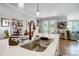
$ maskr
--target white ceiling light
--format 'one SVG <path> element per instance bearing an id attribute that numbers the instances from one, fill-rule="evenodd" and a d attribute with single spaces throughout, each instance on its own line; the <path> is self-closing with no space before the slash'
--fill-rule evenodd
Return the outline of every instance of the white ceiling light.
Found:
<path id="1" fill-rule="evenodd" d="M 39 11 L 36 12 L 38 13 L 36 13 L 39 18 Z"/>
<path id="2" fill-rule="evenodd" d="M 39 16 L 40 13 L 39 12 L 39 6 L 37 2 L 37 9 L 36 14 L 38 18 Z"/>
<path id="3" fill-rule="evenodd" d="M 24 3 L 18 3 L 18 8 L 23 9 L 24 9 Z"/>

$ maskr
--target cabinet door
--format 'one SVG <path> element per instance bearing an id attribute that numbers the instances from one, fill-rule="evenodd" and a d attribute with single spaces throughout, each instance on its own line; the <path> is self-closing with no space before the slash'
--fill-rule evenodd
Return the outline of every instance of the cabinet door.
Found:
<path id="1" fill-rule="evenodd" d="M 60 54 L 60 45 L 58 41 L 57 46 L 55 53 L 55 56 L 59 56 Z"/>

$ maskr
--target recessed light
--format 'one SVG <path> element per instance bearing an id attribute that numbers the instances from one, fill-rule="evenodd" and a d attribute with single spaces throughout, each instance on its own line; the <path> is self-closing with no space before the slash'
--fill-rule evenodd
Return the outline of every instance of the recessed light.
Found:
<path id="1" fill-rule="evenodd" d="M 23 9 L 24 9 L 24 3 L 18 3 L 18 8 Z"/>

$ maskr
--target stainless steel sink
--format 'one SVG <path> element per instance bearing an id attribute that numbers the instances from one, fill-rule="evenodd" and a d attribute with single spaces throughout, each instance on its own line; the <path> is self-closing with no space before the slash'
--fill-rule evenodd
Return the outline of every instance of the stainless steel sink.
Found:
<path id="1" fill-rule="evenodd" d="M 27 44 L 22 45 L 21 47 L 27 49 L 38 52 L 41 52 L 45 50 L 53 40 L 51 39 L 44 40 L 44 39 L 39 38 L 39 39 Z"/>

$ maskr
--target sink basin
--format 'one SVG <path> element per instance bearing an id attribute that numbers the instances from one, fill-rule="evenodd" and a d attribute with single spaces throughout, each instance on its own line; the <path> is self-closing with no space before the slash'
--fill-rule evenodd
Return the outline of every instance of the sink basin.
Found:
<path id="1" fill-rule="evenodd" d="M 40 38 L 27 44 L 22 45 L 21 47 L 27 49 L 38 52 L 41 52 L 45 50 L 53 40 L 54 39 L 46 39 L 45 37 L 45 41 L 42 37 L 42 39 Z"/>

